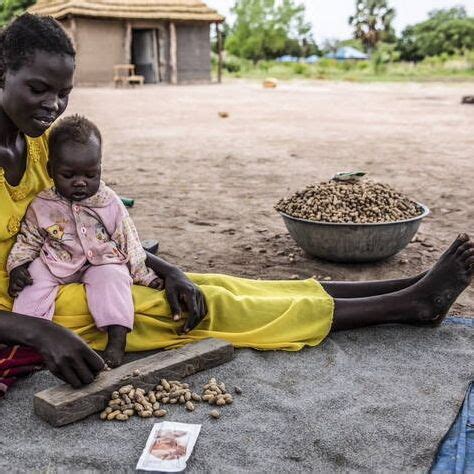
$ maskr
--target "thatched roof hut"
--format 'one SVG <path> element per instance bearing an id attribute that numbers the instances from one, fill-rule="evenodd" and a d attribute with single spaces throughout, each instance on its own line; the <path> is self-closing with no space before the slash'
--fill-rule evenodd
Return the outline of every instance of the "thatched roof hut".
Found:
<path id="1" fill-rule="evenodd" d="M 180 83 L 187 82 L 209 82 L 211 77 L 210 56 L 210 27 L 212 23 L 219 24 L 224 18 L 200 0 L 40 0 L 28 10 L 33 13 L 52 16 L 62 23 L 74 41 L 77 52 L 77 68 L 76 81 L 81 84 L 93 84 L 111 82 L 113 75 L 113 66 L 119 64 L 135 64 L 137 74 L 145 75 L 145 82 L 151 83 L 164 82 Z"/>

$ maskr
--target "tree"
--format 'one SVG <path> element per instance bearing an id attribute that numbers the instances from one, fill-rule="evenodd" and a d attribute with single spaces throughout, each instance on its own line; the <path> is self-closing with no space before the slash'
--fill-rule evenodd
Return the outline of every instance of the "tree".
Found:
<path id="1" fill-rule="evenodd" d="M 402 60 L 418 61 L 430 56 L 445 54 L 451 55 L 461 53 L 464 51 L 474 50 L 474 18 L 468 16 L 464 7 L 454 7 L 454 8 L 442 10 L 435 10 L 429 13 L 429 18 L 425 21 L 405 28 L 398 43 L 398 47 Z"/>
<path id="2" fill-rule="evenodd" d="M 374 49 L 379 41 L 392 42 L 396 39 L 392 26 L 392 22 L 395 16 L 395 10 L 388 6 L 387 0 L 356 0 L 356 13 L 349 18 L 349 24 L 354 27 L 354 37 L 361 40 L 366 50 L 370 52 Z"/>
<path id="3" fill-rule="evenodd" d="M 2 0 L 0 7 L 0 27 L 6 24 L 13 18 L 24 12 L 28 7 L 34 4 L 36 0 Z"/>
<path id="4" fill-rule="evenodd" d="M 311 25 L 304 19 L 305 7 L 301 4 L 297 4 L 292 0 L 237 0 L 231 12 L 237 17 L 224 46 L 230 53 L 256 62 L 262 59 L 274 58 L 286 54 L 301 56 L 308 52 L 312 54 L 315 50 L 315 42 L 311 35 Z"/>

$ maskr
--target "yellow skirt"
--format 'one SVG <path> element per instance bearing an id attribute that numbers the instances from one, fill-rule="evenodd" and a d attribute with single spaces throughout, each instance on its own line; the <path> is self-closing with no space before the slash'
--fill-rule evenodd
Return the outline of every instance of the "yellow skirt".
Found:
<path id="1" fill-rule="evenodd" d="M 253 280 L 217 274 L 187 274 L 189 278 L 203 290 L 209 313 L 196 328 L 186 335 L 179 336 L 177 332 L 184 322 L 173 322 L 165 291 L 158 291 L 140 286 L 133 286 L 133 295 L 136 313 L 134 329 L 127 337 L 127 351 L 141 351 L 182 346 L 190 342 L 212 337 L 227 340 L 236 347 L 249 347 L 262 350 L 279 350 L 296 351 L 304 347 L 318 345 L 328 334 L 332 325 L 334 301 L 314 278 L 301 281 L 283 281 Z M 85 292 L 82 284 L 71 284 L 61 287 L 56 303 L 56 311 L 53 321 L 73 331 L 85 340 L 93 349 L 103 350 L 106 343 L 106 334 L 97 330 L 88 309 Z M 12 302 L 7 293 L 8 278 L 5 272 L 0 272 L 0 309 L 11 311 Z"/>

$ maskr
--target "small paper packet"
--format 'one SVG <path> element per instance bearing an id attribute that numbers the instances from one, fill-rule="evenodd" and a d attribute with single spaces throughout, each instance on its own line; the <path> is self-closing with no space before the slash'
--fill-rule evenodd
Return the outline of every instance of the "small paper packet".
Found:
<path id="1" fill-rule="evenodd" d="M 202 425 L 173 422 L 163 422 L 154 424 L 147 441 L 146 445 L 138 462 L 136 468 L 136 470 L 170 472 L 178 472 L 183 471 L 186 467 L 186 462 L 189 458 L 192 452 Z"/>

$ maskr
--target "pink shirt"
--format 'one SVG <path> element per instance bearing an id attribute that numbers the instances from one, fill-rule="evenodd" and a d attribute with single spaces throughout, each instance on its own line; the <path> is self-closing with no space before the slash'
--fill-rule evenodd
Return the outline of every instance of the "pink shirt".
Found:
<path id="1" fill-rule="evenodd" d="M 62 278 L 70 276 L 88 265 L 119 264 L 127 263 L 134 283 L 146 286 L 159 277 L 145 265 L 146 254 L 142 247 L 135 227 L 125 207 L 116 193 L 101 182 L 98 193 L 82 201 L 72 202 L 59 195 L 52 188 L 39 193 L 29 206 L 21 226 L 21 230 L 8 258 L 7 272 L 25 263 L 30 262 L 39 257 L 47 266 L 53 275 Z"/>

